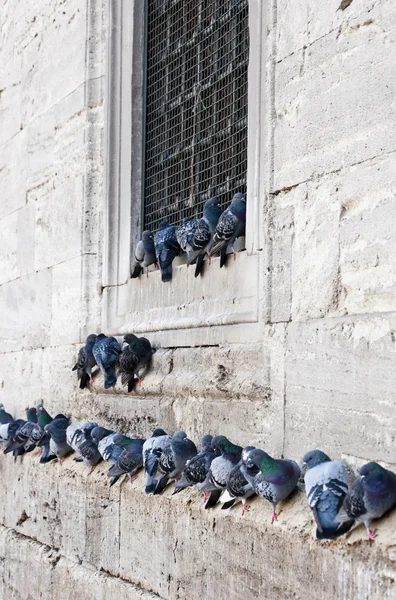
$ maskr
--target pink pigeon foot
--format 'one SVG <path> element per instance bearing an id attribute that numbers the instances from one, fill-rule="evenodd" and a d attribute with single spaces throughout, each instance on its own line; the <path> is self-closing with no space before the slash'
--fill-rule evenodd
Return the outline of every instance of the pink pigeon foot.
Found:
<path id="1" fill-rule="evenodd" d="M 273 524 L 275 520 L 276 521 L 278 520 L 279 512 L 278 514 L 274 508 L 272 516 L 271 523 L 272 524 Z"/>
<path id="2" fill-rule="evenodd" d="M 210 496 L 210 493 L 205 491 L 203 493 L 203 502 L 206 503 L 206 502 Z"/>
<path id="3" fill-rule="evenodd" d="M 236 260 L 236 257 L 237 253 L 233 247 L 232 249 L 234 260 Z"/>
<path id="4" fill-rule="evenodd" d="M 370 547 L 371 546 L 376 537 L 376 530 L 372 530 L 369 528 L 367 528 L 368 538 L 368 542 Z"/>
<path id="5" fill-rule="evenodd" d="M 129 479 L 131 484 L 137 479 L 137 475 L 134 476 L 130 475 L 129 474 Z"/>
<path id="6" fill-rule="evenodd" d="M 250 507 L 247 503 L 244 503 L 242 509 L 242 515 L 243 517 L 245 513 L 249 511 Z"/>

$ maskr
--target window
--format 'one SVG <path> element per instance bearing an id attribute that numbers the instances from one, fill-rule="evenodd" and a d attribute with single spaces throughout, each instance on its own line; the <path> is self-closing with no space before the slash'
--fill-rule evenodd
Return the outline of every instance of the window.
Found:
<path id="1" fill-rule="evenodd" d="M 147 6 L 146 29 L 147 56 L 146 61 L 146 117 L 145 140 L 143 228 L 155 231 L 160 221 L 165 219 L 178 224 L 182 218 L 201 214 L 206 200 L 216 194 L 224 207 L 228 205 L 234 191 L 246 191 L 247 155 L 247 80 L 249 47 L 248 0 L 149 0 Z"/>

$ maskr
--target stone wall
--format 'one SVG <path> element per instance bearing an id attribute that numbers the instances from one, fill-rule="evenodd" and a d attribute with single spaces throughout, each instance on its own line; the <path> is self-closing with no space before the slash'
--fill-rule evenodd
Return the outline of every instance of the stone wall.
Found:
<path id="1" fill-rule="evenodd" d="M 344 10 L 338 10 L 340 0 L 280 0 L 269 3 L 263 37 L 268 54 L 265 83 L 270 106 L 261 133 L 269 142 L 265 158 L 266 192 L 261 198 L 264 245 L 257 253 L 258 279 L 249 272 L 245 278 L 257 301 L 258 323 L 227 324 L 215 344 L 202 332 L 202 346 L 191 347 L 187 330 L 155 332 L 149 335 L 159 346 L 152 371 L 136 395 L 126 396 L 120 386 L 105 394 L 99 380 L 92 393 L 77 391 L 72 367 L 78 346 L 89 331 L 101 331 L 105 317 L 102 265 L 107 259 L 103 214 L 107 160 L 104 151 L 106 41 L 109 33 L 108 2 L 67 0 L 0 0 L 0 179 L 2 194 L 0 205 L 0 400 L 19 417 L 27 405 L 43 400 L 49 411 L 66 411 L 75 419 L 90 417 L 122 431 L 147 435 L 155 425 L 186 429 L 194 439 L 205 431 L 222 432 L 241 444 L 252 442 L 274 453 L 299 459 L 306 450 L 318 446 L 356 468 L 371 458 L 395 466 L 396 405 L 395 196 L 396 187 L 395 84 L 396 9 L 392 0 L 355 0 Z M 345 539 L 321 544 L 314 539 L 312 518 L 301 492 L 284 504 L 279 523 L 270 527 L 269 507 L 257 499 L 243 519 L 238 511 L 204 511 L 196 492 L 150 498 L 143 495 L 142 476 L 132 485 L 108 487 L 104 465 L 87 478 L 86 469 L 69 459 L 62 465 L 39 465 L 35 453 L 18 463 L 1 456 L 0 519 L 0 598 L 5 600 L 142 598 L 275 599 L 309 597 L 396 599 L 396 514 L 381 521 L 375 546 L 368 550 L 362 526 Z M 144 307 L 149 290 L 171 303 L 173 290 L 183 289 L 186 266 L 176 267 L 174 288 L 160 287 L 155 274 L 129 291 L 126 299 Z M 215 285 L 220 294 L 227 276 L 237 290 L 237 275 L 248 263 L 244 252 Z M 248 292 L 220 309 L 231 314 L 237 304 L 250 303 Z M 190 286 L 186 301 L 199 303 L 197 287 Z M 213 270 L 202 286 L 213 286 Z"/>

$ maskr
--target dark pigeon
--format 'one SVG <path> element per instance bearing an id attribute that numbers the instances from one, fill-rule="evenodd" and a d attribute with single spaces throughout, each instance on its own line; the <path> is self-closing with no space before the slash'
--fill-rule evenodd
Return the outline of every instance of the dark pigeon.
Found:
<path id="1" fill-rule="evenodd" d="M 163 430 L 159 428 L 154 430 L 151 438 L 147 439 L 143 446 L 143 464 L 146 476 L 145 494 L 149 494 L 153 493 L 157 484 L 157 472 L 160 458 L 163 452 L 170 444 L 172 438 Z"/>
<path id="2" fill-rule="evenodd" d="M 157 474 L 159 475 L 156 486 L 153 493 L 157 494 L 162 492 L 170 480 L 177 480 L 181 477 L 187 461 L 197 454 L 197 449 L 194 443 L 187 438 L 187 434 L 183 431 L 179 431 L 174 433 L 170 444 L 163 452 L 160 456 Z"/>
<path id="3" fill-rule="evenodd" d="M 159 228 L 154 237 L 155 248 L 156 254 L 161 272 L 161 277 L 163 283 L 172 281 L 172 263 L 175 257 L 180 254 L 180 247 L 177 240 L 176 233 L 176 226 L 169 225 L 167 221 L 160 222 Z"/>
<path id="4" fill-rule="evenodd" d="M 192 245 L 194 237 L 198 222 L 198 219 L 189 217 L 191 218 L 184 218 L 181 224 L 177 227 L 176 232 L 176 238 L 178 243 L 180 247 L 183 252 L 187 253 L 187 258 L 188 264 L 191 264 L 190 261 L 191 254 L 193 250 Z"/>
<path id="5" fill-rule="evenodd" d="M 139 241 L 136 247 L 134 258 L 135 258 L 135 263 L 132 270 L 131 277 L 136 279 L 140 275 L 144 267 L 146 270 L 147 277 L 149 273 L 148 268 L 151 264 L 156 264 L 156 258 L 153 233 L 149 230 L 143 232 L 141 241 Z"/>
<path id="6" fill-rule="evenodd" d="M 2 425 L 10 423 L 14 421 L 14 419 L 11 414 L 7 413 L 4 408 L 4 404 L 1 403 L 0 406 L 0 425 Z"/>
<path id="7" fill-rule="evenodd" d="M 123 341 L 128 345 L 124 349 L 120 358 L 120 368 L 122 385 L 128 385 L 128 392 L 131 392 L 135 387 L 136 382 L 142 382 L 150 367 L 153 351 L 151 344 L 146 338 L 142 337 L 139 338 L 133 334 L 126 334 Z"/>
<path id="8" fill-rule="evenodd" d="M 242 471 L 246 479 L 252 486 L 257 495 L 265 499 L 271 503 L 273 510 L 272 523 L 277 520 L 278 514 L 276 511 L 277 504 L 288 497 L 296 488 L 301 474 L 300 469 L 296 462 L 291 460 L 275 459 L 262 450 L 256 449 L 249 452 L 246 461 L 246 468 L 242 467 Z M 261 470 L 256 476 L 252 477 L 249 473 L 249 467 L 255 465 Z"/>
<path id="9" fill-rule="evenodd" d="M 173 494 L 178 493 L 184 489 L 191 486 L 196 486 L 199 490 L 201 484 L 205 484 L 209 473 L 211 464 L 216 455 L 215 451 L 212 447 L 211 443 L 213 439 L 211 435 L 204 435 L 201 441 L 199 453 L 188 461 L 187 462 L 181 478 L 176 482 Z"/>
<path id="10" fill-rule="evenodd" d="M 122 350 L 120 345 L 114 337 L 108 337 L 101 333 L 98 335 L 92 350 L 94 356 L 97 364 L 102 372 L 104 377 L 104 386 L 106 390 L 116 385 L 117 379 L 116 370 Z"/>
<path id="11" fill-rule="evenodd" d="M 96 365 L 96 361 L 94 356 L 92 350 L 97 338 L 96 334 L 90 334 L 86 339 L 86 344 L 79 350 L 77 363 L 73 367 L 73 371 L 77 370 L 77 376 L 80 383 L 79 388 L 83 389 L 88 386 L 88 384 L 93 382 L 92 373 L 92 368 Z"/>
<path id="12" fill-rule="evenodd" d="M 346 495 L 342 508 L 336 520 L 341 523 L 346 522 L 351 519 L 355 519 L 363 522 L 366 528 L 368 536 L 368 541 L 370 546 L 376 536 L 376 531 L 370 528 L 372 520 L 380 518 L 389 510 L 396 505 L 396 474 L 393 472 L 384 468 L 375 462 L 370 462 L 361 467 L 359 475 Z"/>
<path id="13" fill-rule="evenodd" d="M 204 258 L 211 248 L 214 233 L 221 214 L 222 213 L 218 199 L 214 197 L 207 201 L 204 208 L 203 217 L 198 220 L 193 239 L 191 243 L 191 251 L 188 258 L 188 264 L 196 263 L 195 273 L 195 277 L 198 277 L 201 272 L 202 274 Z"/>
<path id="14" fill-rule="evenodd" d="M 113 442 L 120 445 L 123 450 L 116 462 L 109 470 L 107 474 L 108 476 L 113 478 L 110 484 L 110 488 L 123 474 L 128 474 L 131 484 L 134 480 L 134 476 L 139 468 L 143 466 L 143 446 L 146 440 L 142 439 L 131 439 L 121 435 L 116 435 Z"/>
<path id="15" fill-rule="evenodd" d="M 70 419 L 61 414 L 55 417 L 51 422 L 44 427 L 44 430 L 49 433 L 51 437 L 50 444 L 50 452 L 56 456 L 60 464 L 62 464 L 63 459 L 72 452 L 72 448 L 68 444 L 66 440 L 66 431 L 70 423 Z"/>
<path id="16" fill-rule="evenodd" d="M 242 471 L 242 468 L 246 463 L 247 458 L 250 451 L 256 448 L 251 446 L 246 446 L 242 452 L 242 457 L 239 463 L 231 470 L 227 479 L 226 488 L 219 501 L 223 503 L 222 509 L 230 509 L 236 502 L 241 501 L 243 506 L 242 511 L 242 516 L 248 511 L 249 507 L 247 503 L 247 499 L 255 494 L 251 484 L 246 479 Z M 259 471 L 258 467 L 253 465 L 250 469 L 249 473 L 253 476 L 257 475 Z"/>
<path id="17" fill-rule="evenodd" d="M 210 251 L 210 256 L 220 252 L 220 267 L 223 267 L 226 261 L 226 256 L 227 246 L 234 243 L 237 238 L 244 234 L 245 230 L 246 216 L 246 200 L 243 193 L 236 193 L 234 196 L 230 205 L 220 216 L 213 238 L 213 242 Z M 235 259 L 235 250 L 234 257 Z"/>
<path id="18" fill-rule="evenodd" d="M 204 501 L 209 493 L 205 508 L 206 509 L 213 507 L 218 501 L 227 484 L 227 480 L 231 471 L 240 462 L 243 448 L 234 444 L 224 436 L 220 435 L 214 437 L 212 441 L 212 446 L 214 450 L 220 452 L 220 456 L 217 457 L 212 461 L 206 485 L 201 488 L 205 493 Z"/>
<path id="19" fill-rule="evenodd" d="M 27 421 L 19 428 L 5 450 L 4 449 L 4 454 L 23 448 L 26 450 L 31 448 L 31 447 L 35 448 L 41 441 L 44 435 L 44 430 L 38 423 L 34 423 Z"/>
<path id="20" fill-rule="evenodd" d="M 88 475 L 92 473 L 95 467 L 102 459 L 102 457 L 95 442 L 91 437 L 91 433 L 97 426 L 97 424 L 93 422 L 85 422 L 77 426 L 74 424 L 70 425 L 67 429 L 66 435 L 67 443 L 77 452 L 78 456 L 74 459 L 78 462 L 82 462 L 91 468 Z"/>
<path id="21" fill-rule="evenodd" d="M 305 489 L 309 505 L 313 512 L 317 527 L 316 532 L 317 539 L 333 539 L 347 532 L 354 525 L 354 520 L 350 519 L 342 524 L 338 523 L 335 519 L 341 508 L 348 489 L 348 477 L 344 464 L 338 461 L 333 461 L 323 452 L 319 450 L 314 450 L 305 454 L 303 458 L 302 471 L 304 475 Z"/>

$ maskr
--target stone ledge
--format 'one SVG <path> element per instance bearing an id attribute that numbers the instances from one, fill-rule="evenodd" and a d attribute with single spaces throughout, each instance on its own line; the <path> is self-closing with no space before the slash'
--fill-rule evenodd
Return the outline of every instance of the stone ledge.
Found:
<path id="1" fill-rule="evenodd" d="M 166 599 L 216 598 L 220 600 L 305 598 L 308 583 L 312 599 L 333 598 L 369 600 L 394 598 L 394 585 L 396 578 L 396 512 L 374 524 L 378 529 L 378 538 L 371 550 L 366 544 L 364 527 L 358 526 L 349 537 L 335 541 L 320 543 L 313 538 L 313 521 L 303 493 L 298 491 L 292 499 L 283 504 L 279 522 L 270 526 L 270 505 L 258 499 L 252 500 L 250 512 L 242 518 L 240 506 L 227 512 L 217 508 L 205 512 L 196 490 L 188 490 L 171 498 L 172 489 L 168 489 L 162 497 L 148 497 L 143 494 L 143 473 L 132 486 L 128 483 L 108 489 L 107 465 L 99 465 L 93 474 L 88 477 L 88 469 L 68 458 L 62 467 L 58 464 L 38 465 L 38 455 L 34 453 L 17 463 L 6 457 L 0 459 L 1 480 L 9 483 L 0 490 L 0 519 L 4 527 L 15 529 L 11 543 L 1 543 L 2 568 L 28 574 L 29 570 L 11 566 L 21 554 L 15 537 L 19 534 L 46 547 L 45 557 L 59 556 L 59 569 L 65 565 L 59 580 L 66 579 L 65 583 L 52 585 L 54 600 L 60 585 L 74 589 L 76 579 L 87 584 L 94 579 L 100 591 L 95 599 L 106 598 L 106 585 L 120 585 L 99 580 L 98 572 L 102 571 Z M 42 593 L 48 585 L 42 580 L 37 586 Z M 116 598 L 138 598 L 125 592 Z"/>

